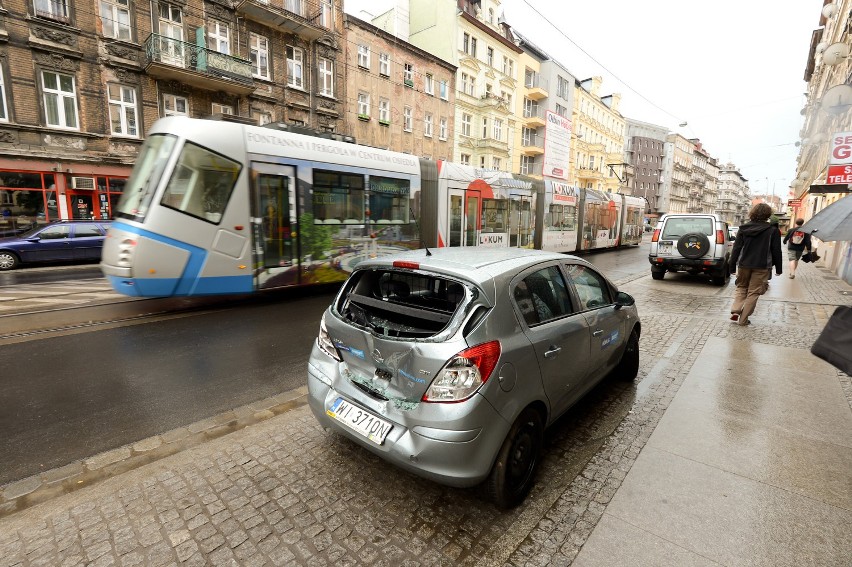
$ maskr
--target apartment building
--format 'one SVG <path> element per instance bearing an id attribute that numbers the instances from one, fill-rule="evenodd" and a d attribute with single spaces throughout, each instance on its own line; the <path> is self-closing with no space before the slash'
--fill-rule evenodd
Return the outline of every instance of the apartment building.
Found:
<path id="1" fill-rule="evenodd" d="M 407 153 L 431 159 L 450 160 L 453 156 L 453 143 L 455 132 L 455 82 L 456 66 L 404 41 L 401 37 L 407 37 L 407 20 L 395 21 L 396 35 L 351 15 L 346 15 L 344 21 L 347 74 L 349 98 L 346 105 L 345 119 L 347 132 L 356 138 L 358 143 Z"/>
<path id="2" fill-rule="evenodd" d="M 140 2 L 132 0 L 3 0 L 0 22 L 0 205 L 10 209 L 16 229 L 59 218 L 109 218 L 148 129 L 159 117 L 173 115 L 227 119 L 259 124 L 276 121 L 335 132 L 343 130 L 346 99 L 342 0 L 174 0 L 170 2 Z"/>
<path id="3" fill-rule="evenodd" d="M 632 182 L 632 195 L 644 198 L 646 202 L 646 217 L 653 226 L 661 214 L 660 204 L 664 175 L 664 153 L 666 136 L 670 133 L 667 128 L 633 119 L 626 118 L 625 161 L 633 166 L 634 176 Z"/>
<path id="4" fill-rule="evenodd" d="M 627 192 L 625 183 L 628 173 L 623 157 L 625 135 L 626 131 L 625 120 L 619 111 L 621 95 L 615 94 L 601 96 L 602 77 L 595 76 L 585 80 L 575 82 L 573 116 L 574 137 L 572 141 L 575 146 L 573 153 L 575 160 L 572 166 L 572 179 L 579 186 L 600 191 L 617 192 Z"/>
<path id="5" fill-rule="evenodd" d="M 716 211 L 730 226 L 738 226 L 746 222 L 750 203 L 750 193 L 748 181 L 733 163 L 727 163 L 719 166 L 719 175 Z"/>

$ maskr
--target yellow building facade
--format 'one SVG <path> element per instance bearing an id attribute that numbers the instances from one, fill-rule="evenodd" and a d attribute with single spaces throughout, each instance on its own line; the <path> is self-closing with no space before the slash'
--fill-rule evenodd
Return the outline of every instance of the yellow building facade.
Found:
<path id="1" fill-rule="evenodd" d="M 585 188 L 611 192 L 626 192 L 626 187 L 622 182 L 627 177 L 627 168 L 623 156 L 626 128 L 626 121 L 619 111 L 621 94 L 613 94 L 601 97 L 600 92 L 603 78 L 597 76 L 575 83 L 572 117 L 573 126 L 572 145 L 571 179 L 574 184 Z"/>

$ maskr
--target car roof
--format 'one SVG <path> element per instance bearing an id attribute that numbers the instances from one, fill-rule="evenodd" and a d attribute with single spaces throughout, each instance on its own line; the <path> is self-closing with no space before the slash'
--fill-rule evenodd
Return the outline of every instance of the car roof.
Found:
<path id="1" fill-rule="evenodd" d="M 486 282 L 503 273 L 518 271 L 545 261 L 570 259 L 585 263 L 585 261 L 573 256 L 557 253 L 530 249 L 469 247 L 449 247 L 424 249 L 397 253 L 358 263 L 357 268 L 392 268 L 395 262 L 411 262 L 419 265 L 419 269 L 464 279 L 479 284 Z"/>

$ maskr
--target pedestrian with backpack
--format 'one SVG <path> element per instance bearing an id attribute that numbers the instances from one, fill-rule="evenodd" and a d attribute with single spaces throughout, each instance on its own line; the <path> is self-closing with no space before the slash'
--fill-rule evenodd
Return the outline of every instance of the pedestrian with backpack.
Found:
<path id="1" fill-rule="evenodd" d="M 804 218 L 797 218 L 795 222 L 796 227 L 790 229 L 784 237 L 783 242 L 788 246 L 788 259 L 790 262 L 790 271 L 789 278 L 795 278 L 795 271 L 802 256 L 805 249 L 810 253 L 812 251 L 810 234 L 804 232 L 800 229 L 804 223 Z"/>
<path id="2" fill-rule="evenodd" d="M 767 266 L 767 257 L 771 259 L 777 275 L 781 276 L 783 265 L 781 246 L 778 230 L 768 222 L 772 213 L 771 207 L 765 203 L 759 203 L 753 207 L 749 213 L 749 222 L 741 226 L 737 234 L 730 258 L 730 272 L 736 275 L 736 287 L 734 299 L 731 309 L 731 320 L 742 326 L 750 324 L 749 316 L 754 312 L 758 298 L 767 291 L 771 268 Z"/>

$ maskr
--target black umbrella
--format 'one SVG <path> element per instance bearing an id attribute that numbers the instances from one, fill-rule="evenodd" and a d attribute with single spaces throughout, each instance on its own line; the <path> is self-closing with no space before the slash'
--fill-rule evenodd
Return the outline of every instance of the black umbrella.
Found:
<path id="1" fill-rule="evenodd" d="M 844 197 L 821 210 L 803 225 L 800 230 L 824 241 L 852 241 L 852 198 Z"/>

